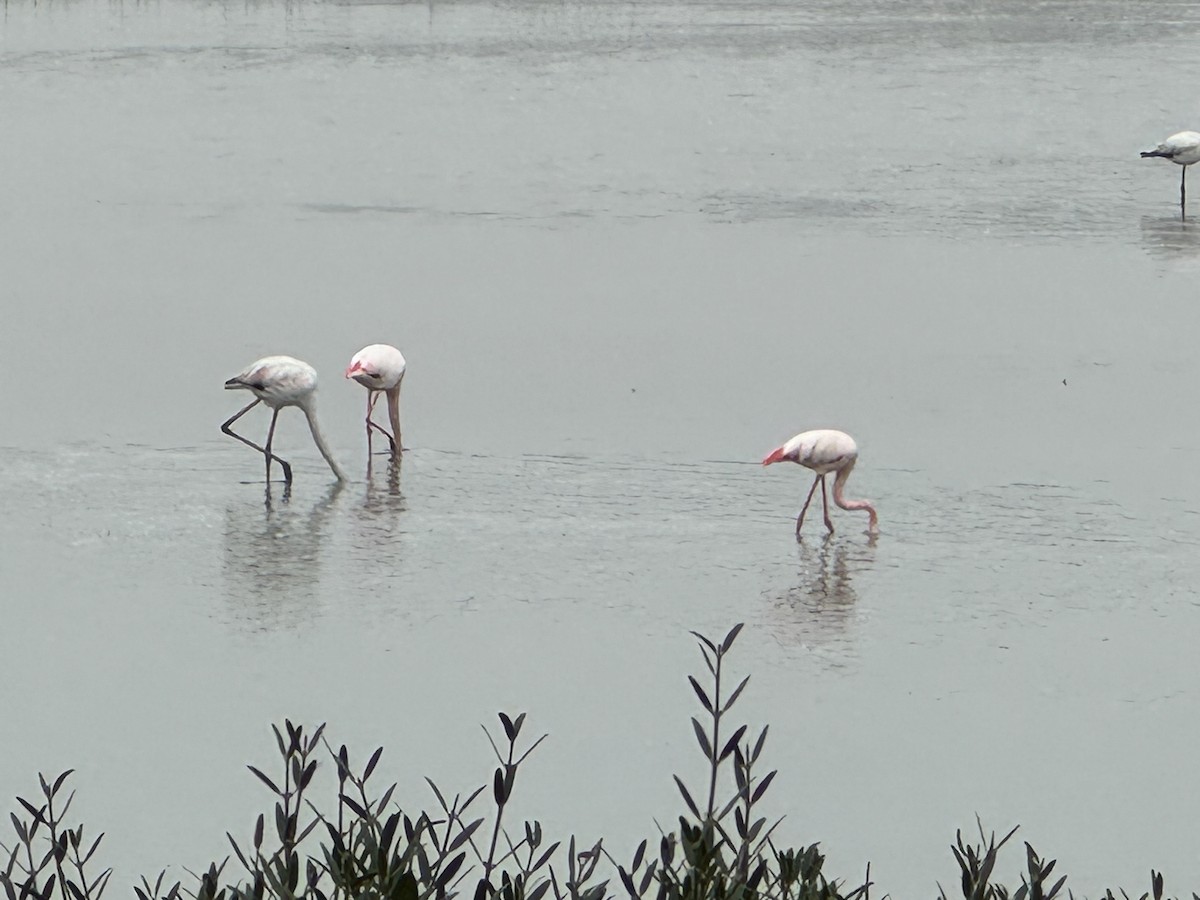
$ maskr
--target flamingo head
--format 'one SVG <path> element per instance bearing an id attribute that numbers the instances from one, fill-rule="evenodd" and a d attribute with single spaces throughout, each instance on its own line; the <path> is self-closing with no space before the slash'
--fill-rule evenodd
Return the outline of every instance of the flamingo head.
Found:
<path id="1" fill-rule="evenodd" d="M 374 388 L 378 386 L 379 374 L 369 370 L 360 360 L 354 360 L 344 373 L 347 379 L 353 379 L 364 386 L 370 388 Z"/>
<path id="2" fill-rule="evenodd" d="M 764 467 L 770 464 L 791 459 L 786 453 L 784 446 L 780 446 L 771 451 L 768 455 L 763 458 L 762 463 Z"/>

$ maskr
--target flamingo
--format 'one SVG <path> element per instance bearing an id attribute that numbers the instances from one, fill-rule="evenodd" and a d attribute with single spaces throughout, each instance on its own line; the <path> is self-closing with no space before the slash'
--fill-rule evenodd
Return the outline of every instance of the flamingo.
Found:
<path id="1" fill-rule="evenodd" d="M 1180 201 L 1181 219 L 1184 215 L 1186 194 L 1185 183 L 1187 166 L 1200 161 L 1200 133 L 1192 131 L 1183 131 L 1170 136 L 1163 141 L 1153 150 L 1141 152 L 1141 158 L 1158 157 L 1168 159 L 1181 166 Z"/>
<path id="2" fill-rule="evenodd" d="M 835 504 L 845 510 L 865 509 L 869 514 L 869 533 L 878 534 L 878 517 L 874 507 L 868 500 L 847 500 L 843 495 L 844 485 L 857 461 L 858 447 L 849 434 L 835 430 L 823 429 L 807 431 L 796 435 L 769 453 L 761 462 L 764 467 L 776 462 L 792 461 L 814 471 L 816 476 L 796 523 L 796 535 L 799 539 L 804 517 L 819 482 L 822 490 L 825 525 L 831 534 L 834 530 L 829 514 L 825 480 L 826 473 L 836 472 L 833 493 Z"/>
<path id="3" fill-rule="evenodd" d="M 272 441 L 280 409 L 287 406 L 297 406 L 304 412 L 316 446 L 339 481 L 347 480 L 325 442 L 315 416 L 315 392 L 317 385 L 317 375 L 313 367 L 298 359 L 280 355 L 259 359 L 225 383 L 225 390 L 250 390 L 257 398 L 221 425 L 221 431 L 263 453 L 266 465 L 266 476 L 269 484 L 272 459 L 278 461 L 283 468 L 285 483 L 291 485 L 292 475 L 290 464 L 272 452 Z M 231 430 L 231 425 L 261 401 L 273 410 L 265 447 L 261 447 Z"/>
<path id="4" fill-rule="evenodd" d="M 391 460 L 398 461 L 403 450 L 399 414 L 399 397 L 401 384 L 406 368 L 405 358 L 397 348 L 386 344 L 371 344 L 354 354 L 344 376 L 353 379 L 368 389 L 366 424 L 368 443 L 368 462 L 371 456 L 372 428 L 376 429 L 388 439 L 391 450 Z M 373 410 L 381 392 L 386 393 L 388 401 L 388 412 L 392 434 L 372 420 Z"/>

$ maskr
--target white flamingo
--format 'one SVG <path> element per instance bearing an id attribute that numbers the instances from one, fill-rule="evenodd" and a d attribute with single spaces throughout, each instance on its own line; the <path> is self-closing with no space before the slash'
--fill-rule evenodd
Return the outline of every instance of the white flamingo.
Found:
<path id="1" fill-rule="evenodd" d="M 325 442 L 315 416 L 315 392 L 317 385 L 317 375 L 313 367 L 302 361 L 288 356 L 270 356 L 258 360 L 225 382 L 225 390 L 250 390 L 257 398 L 221 425 L 221 431 L 263 453 L 266 465 L 266 476 L 269 484 L 272 459 L 278 461 L 283 468 L 285 483 L 292 484 L 292 474 L 290 464 L 272 452 L 273 437 L 280 409 L 287 406 L 297 406 L 304 412 L 316 446 L 339 481 L 347 480 Z M 265 448 L 232 431 L 230 426 L 261 401 L 273 410 Z"/>
<path id="2" fill-rule="evenodd" d="M 869 534 L 878 533 L 878 517 L 874 507 L 868 500 L 848 500 L 843 495 L 844 485 L 857 461 L 858 449 L 855 442 L 848 434 L 835 430 L 823 429 L 801 432 L 769 453 L 762 461 L 763 466 L 782 461 L 794 462 L 814 471 L 816 476 L 796 523 L 796 534 L 799 538 L 805 514 L 819 482 L 822 490 L 825 525 L 830 533 L 834 530 L 829 514 L 825 480 L 825 475 L 830 472 L 837 472 L 833 489 L 834 502 L 841 508 L 848 510 L 866 510 L 869 514 Z"/>
<path id="3" fill-rule="evenodd" d="M 392 461 L 399 461 L 403 448 L 399 412 L 399 394 L 406 367 L 405 359 L 397 348 L 386 344 L 373 344 L 365 347 L 354 355 L 345 373 L 345 378 L 352 378 L 368 390 L 366 418 L 366 427 L 368 442 L 368 463 L 372 452 L 372 428 L 377 429 L 389 440 Z M 392 429 L 392 434 L 372 420 L 373 410 L 381 392 L 387 394 L 389 419 Z"/>
<path id="4" fill-rule="evenodd" d="M 1184 131 L 1169 136 L 1153 150 L 1140 152 L 1141 158 L 1158 157 L 1167 159 L 1181 166 L 1180 199 L 1181 216 L 1184 215 L 1186 196 L 1185 179 L 1188 166 L 1200 161 L 1200 133 L 1192 131 Z"/>

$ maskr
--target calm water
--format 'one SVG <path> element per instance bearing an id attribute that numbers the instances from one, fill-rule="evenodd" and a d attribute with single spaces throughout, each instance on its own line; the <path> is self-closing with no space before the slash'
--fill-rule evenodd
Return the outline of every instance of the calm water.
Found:
<path id="1" fill-rule="evenodd" d="M 0 331 L 0 577 L 5 740 L 0 792 L 28 793 L 38 771 L 77 767 L 80 812 L 106 839 L 121 891 L 139 874 L 225 854 L 224 830 L 247 834 L 262 797 L 243 765 L 271 760 L 270 721 L 322 721 L 363 756 L 380 743 L 406 802 L 427 802 L 419 775 L 466 788 L 487 778 L 490 752 L 477 725 L 506 708 L 552 734 L 529 768 L 518 812 L 625 853 L 680 808 L 669 773 L 698 774 L 685 675 L 701 665 L 687 634 L 748 622 L 733 664 L 754 676 L 742 713 L 771 727 L 772 803 L 789 841 L 823 841 L 832 874 L 855 879 L 870 859 L 876 884 L 898 897 L 927 896 L 956 877 L 948 846 L 956 828 L 1013 826 L 1062 867 L 1077 895 L 1120 884 L 1140 892 L 1153 865 L 1180 894 L 1200 883 L 1200 778 L 1191 762 L 1200 724 L 1194 641 L 1200 629 L 1200 420 L 1197 415 L 1200 229 L 1177 218 L 1178 169 L 1136 154 L 1200 118 L 1188 61 L 1200 58 L 1200 3 L 580 2 L 478 4 L 7 3 L 0 17 L 2 327 Z M 334 487 L 297 413 L 284 412 L 276 444 L 298 473 L 290 496 L 264 491 L 259 460 L 216 428 L 238 405 L 221 383 L 256 356 L 294 353 L 323 373 L 318 415 L 355 482 Z M 802 470 L 756 462 L 795 431 L 827 425 L 853 432 L 863 452 L 847 493 L 876 501 L 884 533 L 868 541 L 862 517 L 835 510 L 838 534 L 824 542 L 817 515 L 799 546 L 790 523 L 810 482 Z M 362 389 L 339 376 L 353 351 L 376 340 L 398 344 L 410 360 L 402 404 L 408 453 L 400 478 L 365 474 Z M 255 411 L 245 431 L 261 438 L 268 416 Z"/>

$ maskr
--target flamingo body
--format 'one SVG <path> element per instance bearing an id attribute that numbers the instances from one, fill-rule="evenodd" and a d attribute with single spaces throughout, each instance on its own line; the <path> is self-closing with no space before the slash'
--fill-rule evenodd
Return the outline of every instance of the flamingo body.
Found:
<path id="1" fill-rule="evenodd" d="M 313 367 L 302 361 L 289 356 L 277 355 L 259 359 L 236 375 L 225 382 L 225 390 L 243 389 L 251 391 L 257 398 L 271 408 L 276 409 L 291 405 L 301 405 L 317 388 L 317 373 Z"/>
<path id="2" fill-rule="evenodd" d="M 844 432 L 830 429 L 820 429 L 800 433 L 769 453 L 762 461 L 763 466 L 785 461 L 798 463 L 816 473 L 812 487 L 797 520 L 796 533 L 799 537 L 805 513 L 819 483 L 822 490 L 825 525 L 831 533 L 834 529 L 829 516 L 825 477 L 829 472 L 836 472 L 833 492 L 836 505 L 847 510 L 866 510 L 869 515 L 869 531 L 873 534 L 879 530 L 876 510 L 869 501 L 846 499 L 843 494 L 844 485 L 858 458 L 858 447 L 852 437 Z"/>
<path id="3" fill-rule="evenodd" d="M 1183 166 L 1190 165 L 1200 161 L 1200 133 L 1193 131 L 1183 131 L 1170 136 L 1160 143 L 1154 150 L 1144 151 L 1140 154 L 1142 158 L 1155 157 L 1164 158 Z"/>
<path id="4" fill-rule="evenodd" d="M 1157 157 L 1167 159 L 1181 166 L 1180 199 L 1181 218 L 1185 215 L 1186 197 L 1186 171 L 1188 166 L 1200 161 L 1200 133 L 1193 131 L 1183 131 L 1170 136 L 1163 141 L 1153 150 L 1140 152 L 1141 158 Z"/>
<path id="5" fill-rule="evenodd" d="M 402 354 L 396 347 L 385 344 L 372 344 L 363 348 L 353 356 L 345 373 L 345 378 L 351 378 L 368 389 L 366 420 L 366 428 L 368 440 L 368 467 L 371 459 L 372 429 L 378 430 L 389 440 L 392 461 L 399 461 L 403 450 L 399 414 L 399 396 L 401 384 L 406 370 L 406 362 Z M 391 433 L 372 420 L 373 409 L 381 392 L 387 395 L 389 420 L 392 428 Z"/>
<path id="6" fill-rule="evenodd" d="M 279 411 L 286 406 L 297 406 L 304 412 L 317 448 L 339 481 L 346 481 L 345 477 L 325 442 L 315 416 L 315 393 L 317 386 L 317 373 L 309 364 L 289 356 L 277 355 L 259 359 L 225 382 L 225 390 L 248 390 L 257 398 L 220 426 L 223 432 L 263 453 L 266 465 L 266 475 L 269 483 L 271 462 L 278 461 L 284 470 L 285 482 L 290 484 L 292 480 L 291 465 L 271 452 L 273 437 Z M 231 427 L 234 422 L 260 402 L 271 408 L 273 413 L 265 447 L 261 447 L 232 431 Z"/>

